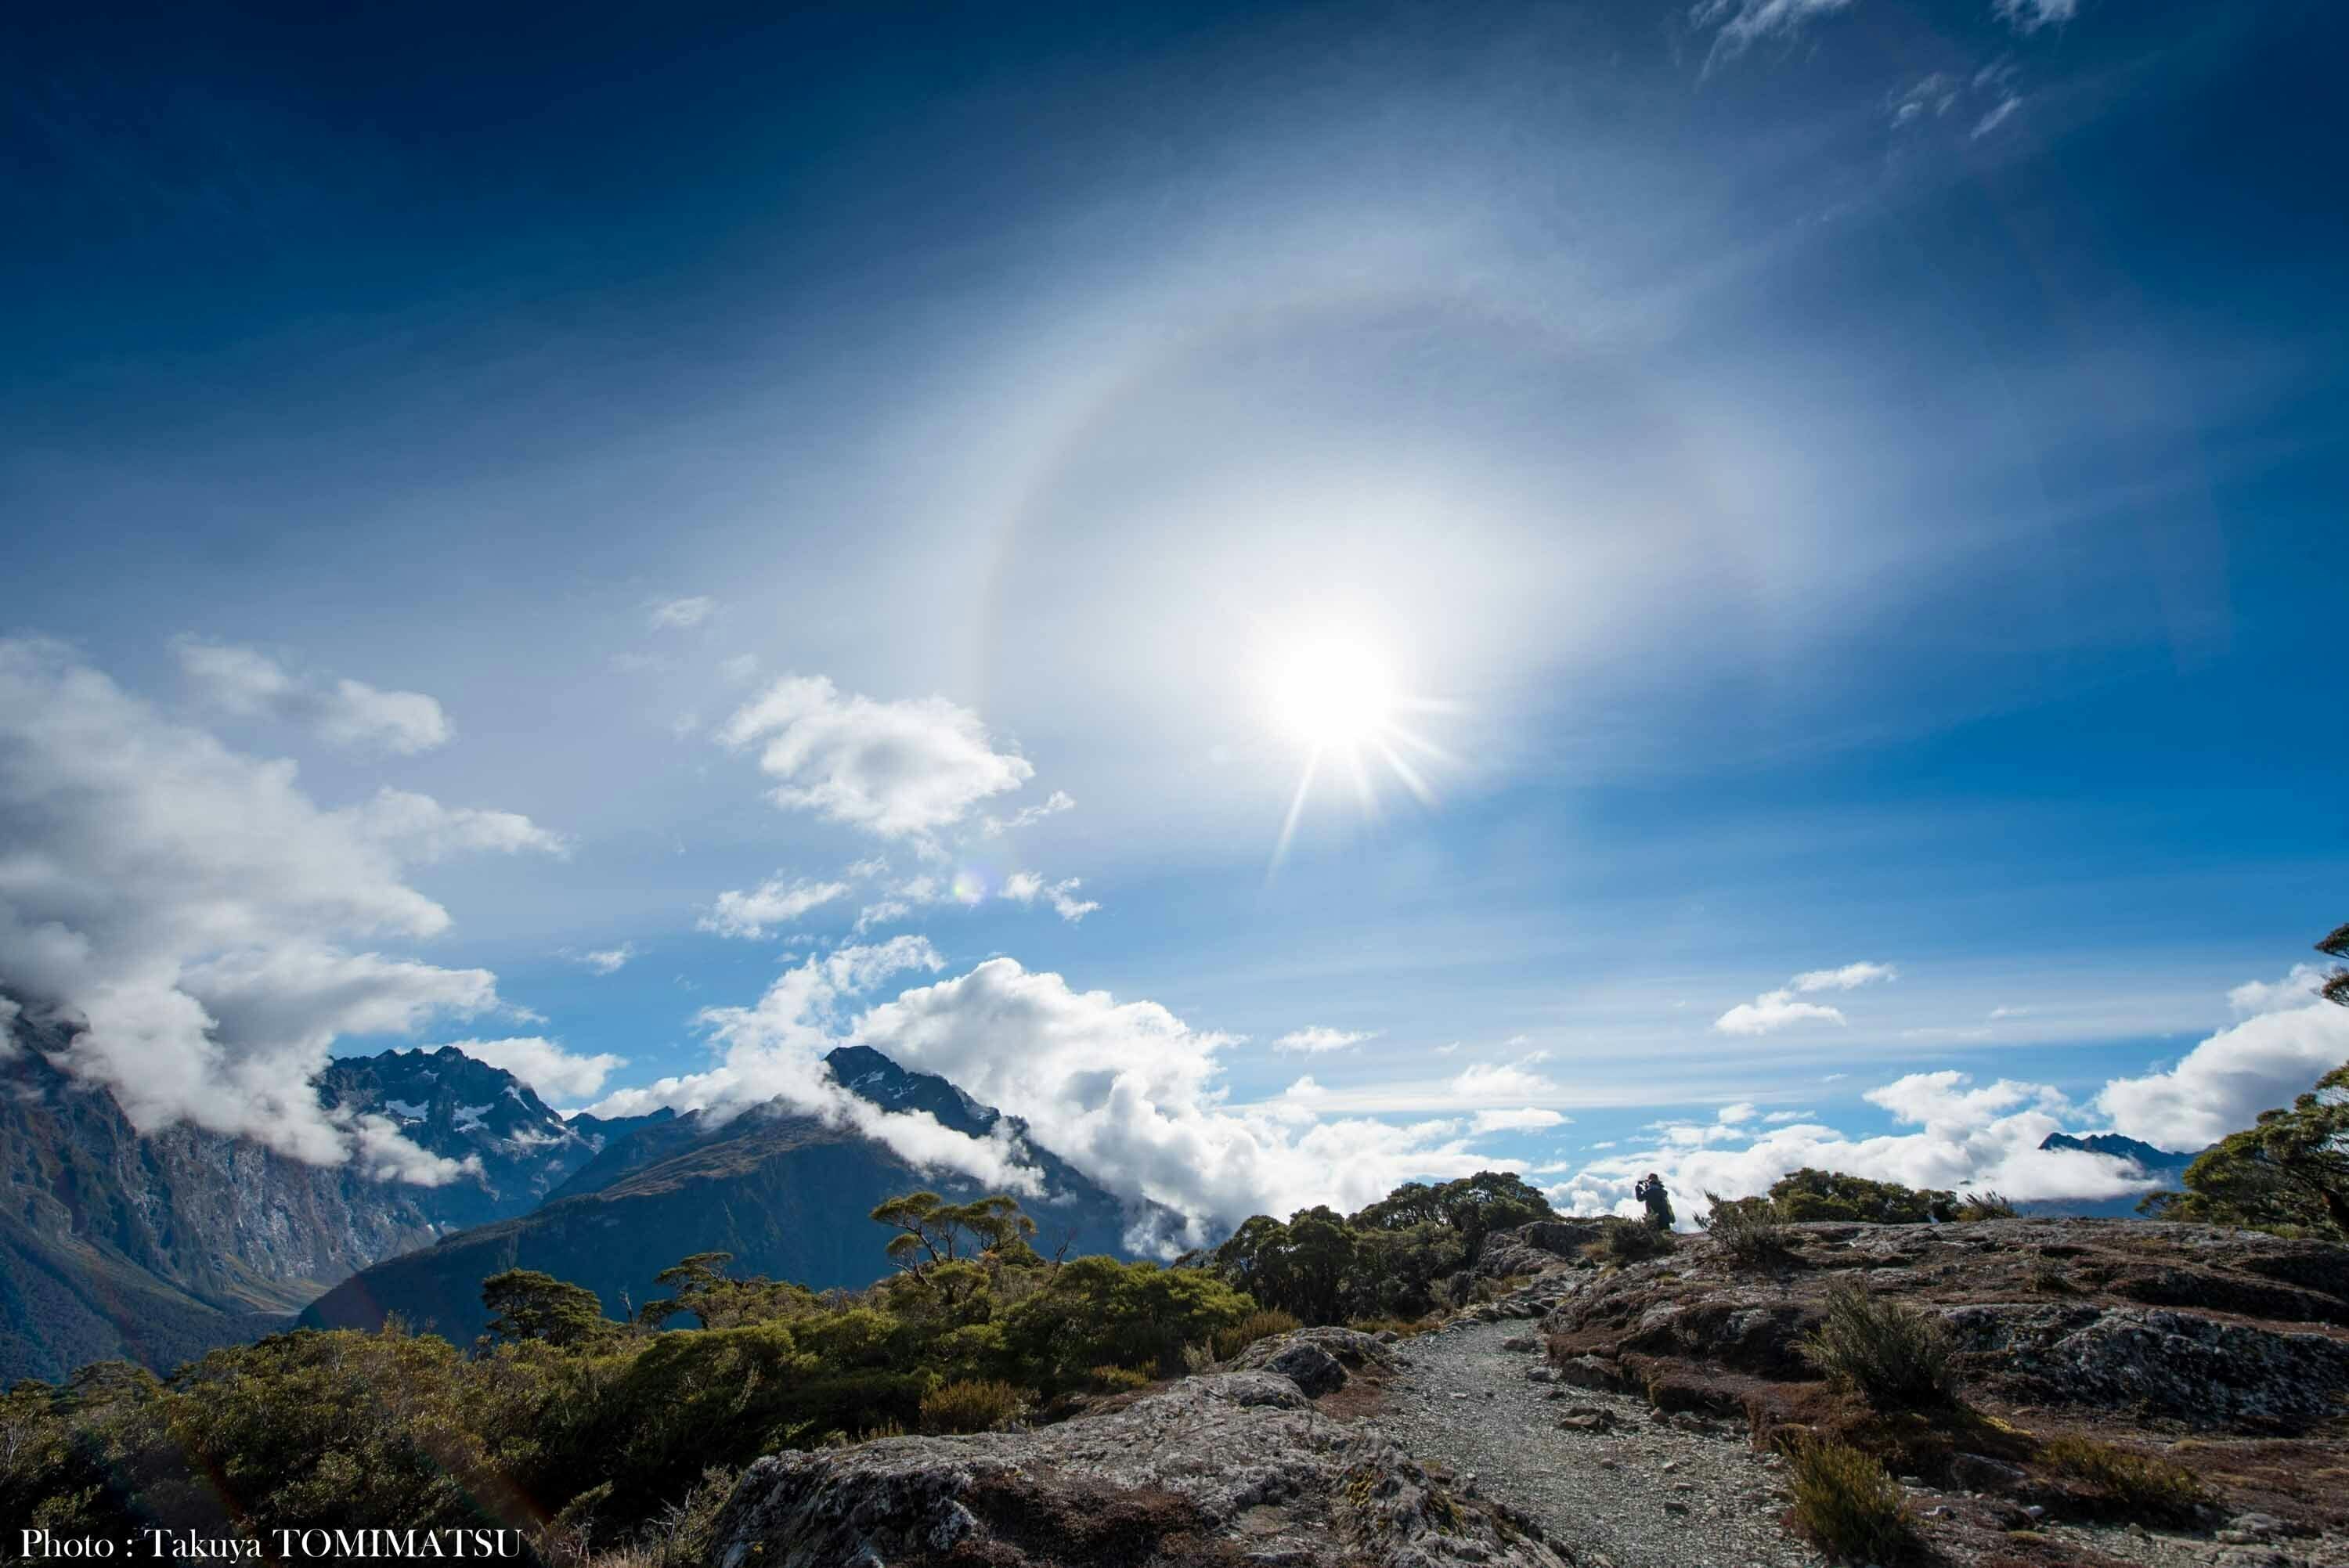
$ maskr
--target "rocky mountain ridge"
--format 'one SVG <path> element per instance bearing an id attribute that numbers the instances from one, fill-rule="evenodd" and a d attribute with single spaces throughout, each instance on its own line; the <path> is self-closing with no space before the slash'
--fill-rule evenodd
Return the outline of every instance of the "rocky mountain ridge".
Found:
<path id="1" fill-rule="evenodd" d="M 308 1326 L 374 1328 L 393 1314 L 464 1344 L 485 1326 L 481 1281 L 513 1267 L 538 1270 L 595 1291 L 609 1313 L 622 1316 L 659 1291 L 653 1276 L 689 1253 L 712 1250 L 733 1253 L 735 1269 L 819 1288 L 864 1286 L 881 1272 L 868 1212 L 888 1198 L 923 1187 L 962 1200 L 987 1191 L 969 1178 L 925 1169 L 858 1131 L 773 1104 L 722 1119 L 702 1111 L 647 1121 L 585 1163 L 543 1205 L 518 1216 L 442 1237 L 429 1247 L 388 1258 L 355 1274 L 304 1310 Z M 1042 1191 L 1021 1204 L 1038 1224 L 1037 1247 L 1047 1254 L 1128 1253 L 1127 1234 L 1164 1218 L 1128 1205 L 1031 1139 L 1023 1122 L 978 1102 L 937 1075 L 912 1072 L 867 1047 L 843 1047 L 825 1057 L 836 1082 L 884 1109 L 927 1111 L 947 1129 L 981 1139 L 1002 1132 L 1016 1140 Z"/>
<path id="2" fill-rule="evenodd" d="M 573 1129 L 516 1078 L 448 1047 L 335 1060 L 319 1078 L 321 1101 L 391 1116 L 415 1143 L 474 1168 L 440 1188 L 373 1181 L 353 1169 L 310 1165 L 246 1139 L 180 1124 L 140 1134 L 107 1090 L 77 1078 L 60 1064 L 71 1049 L 73 1026 L 28 1008 L 12 1022 L 12 1048 L 0 1052 L 0 1386 L 21 1377 L 58 1377 L 92 1360 L 121 1357 L 160 1368 L 279 1326 L 324 1290 L 376 1260 L 429 1243 L 438 1233 L 532 1207 L 603 1146 L 603 1133 Z"/>

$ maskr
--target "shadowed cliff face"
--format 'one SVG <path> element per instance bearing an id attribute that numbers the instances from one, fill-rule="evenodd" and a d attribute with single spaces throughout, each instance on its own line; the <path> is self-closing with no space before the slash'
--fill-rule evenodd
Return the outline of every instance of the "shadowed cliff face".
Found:
<path id="1" fill-rule="evenodd" d="M 594 1289 L 612 1315 L 624 1315 L 659 1292 L 653 1275 L 692 1252 L 731 1252 L 736 1273 L 788 1279 L 817 1289 L 864 1286 L 886 1271 L 883 1232 L 866 1217 L 885 1199 L 924 1187 L 963 1200 L 985 1191 L 968 1179 L 921 1169 L 857 1132 L 766 1106 L 713 1126 L 698 1113 L 645 1123 L 588 1161 L 546 1204 L 525 1215 L 446 1237 L 428 1249 L 385 1260 L 336 1287 L 302 1315 L 306 1326 L 375 1327 L 392 1313 L 463 1343 L 485 1326 L 481 1280 L 510 1267 L 536 1269 Z M 1026 1146 L 1046 1195 L 1021 1202 L 1037 1222 L 1040 1251 L 1123 1253 L 1131 1217 L 1118 1199 L 1032 1141 Z M 844 1047 L 827 1057 L 836 1078 L 853 1092 L 891 1110 L 926 1110 L 950 1129 L 982 1137 L 1005 1119 L 936 1075 L 908 1072 L 877 1051 Z"/>
<path id="2" fill-rule="evenodd" d="M 70 1048 L 71 1029 L 28 1011 L 13 1025 L 16 1048 L 0 1056 L 0 1384 L 25 1376 L 56 1377 L 92 1359 L 123 1357 L 165 1369 L 210 1347 L 274 1328 L 323 1289 L 377 1259 L 429 1243 L 437 1233 L 529 1208 L 597 1150 L 597 1137 L 571 1128 L 512 1076 L 448 1048 L 335 1061 L 320 1078 L 321 1099 L 396 1117 L 412 1140 L 449 1158 L 478 1160 L 481 1171 L 436 1189 L 371 1181 L 351 1169 L 306 1165 L 254 1141 L 180 1125 L 140 1136 L 106 1089 L 80 1083 L 54 1061 Z"/>

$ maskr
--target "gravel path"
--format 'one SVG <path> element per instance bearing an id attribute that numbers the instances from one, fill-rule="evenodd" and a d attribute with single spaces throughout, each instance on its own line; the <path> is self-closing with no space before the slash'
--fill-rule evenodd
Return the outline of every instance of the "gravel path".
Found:
<path id="1" fill-rule="evenodd" d="M 1376 1418 L 1424 1463 L 1446 1465 L 1464 1484 L 1472 1474 L 1479 1492 L 1538 1519 L 1552 1542 L 1581 1568 L 1812 1568 L 1824 1560 L 1778 1522 L 1786 1502 L 1781 1462 L 1753 1452 L 1743 1429 L 1683 1417 L 1658 1422 L 1644 1400 L 1533 1381 L 1527 1374 L 1546 1365 L 1537 1351 L 1503 1349 L 1504 1340 L 1536 1333 L 1530 1323 L 1507 1322 L 1459 1324 L 1396 1346 L 1409 1365 L 1389 1387 L 1386 1410 Z M 1560 1426 L 1570 1416 L 1585 1425 Z"/>

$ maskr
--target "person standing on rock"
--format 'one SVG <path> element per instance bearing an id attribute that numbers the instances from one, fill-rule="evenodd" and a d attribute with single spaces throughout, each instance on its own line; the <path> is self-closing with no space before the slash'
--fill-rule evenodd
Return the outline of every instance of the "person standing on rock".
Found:
<path id="1" fill-rule="evenodd" d="M 1673 1228 L 1676 1218 L 1667 1190 L 1659 1174 L 1651 1171 L 1635 1185 L 1634 1195 L 1645 1204 L 1648 1223 L 1655 1230 L 1668 1232 Z"/>

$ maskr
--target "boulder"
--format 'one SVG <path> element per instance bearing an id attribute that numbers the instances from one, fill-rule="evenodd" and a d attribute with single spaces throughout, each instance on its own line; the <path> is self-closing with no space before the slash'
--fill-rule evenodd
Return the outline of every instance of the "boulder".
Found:
<path id="1" fill-rule="evenodd" d="M 1196 1375 L 1122 1407 L 1031 1432 L 879 1439 L 845 1449 L 782 1453 L 757 1460 L 738 1481 L 716 1527 L 717 1568 L 931 1568 L 961 1563 L 995 1568 L 1071 1568 L 1104 1562 L 1149 1563 L 1173 1568 L 1276 1562 L 1301 1568 L 1565 1568 L 1532 1522 L 1442 1483 L 1375 1428 L 1321 1416 L 1291 1379 L 1264 1369 Z"/>

